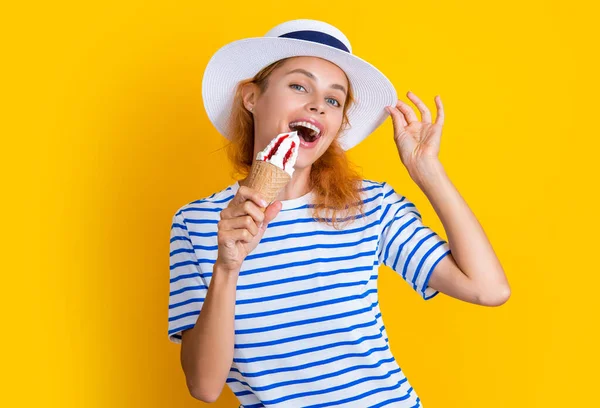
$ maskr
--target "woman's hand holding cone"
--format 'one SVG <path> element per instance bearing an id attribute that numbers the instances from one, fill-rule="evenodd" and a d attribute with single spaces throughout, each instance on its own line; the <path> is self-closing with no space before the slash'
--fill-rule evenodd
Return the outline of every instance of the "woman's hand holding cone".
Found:
<path id="1" fill-rule="evenodd" d="M 247 186 L 240 186 L 236 194 L 229 204 L 220 214 L 221 219 L 218 223 L 218 256 L 216 262 L 224 269 L 233 272 L 239 272 L 243 262 L 250 252 L 254 250 L 262 238 L 270 221 L 278 215 L 282 205 L 280 201 L 275 201 L 268 206 L 257 191 Z"/>

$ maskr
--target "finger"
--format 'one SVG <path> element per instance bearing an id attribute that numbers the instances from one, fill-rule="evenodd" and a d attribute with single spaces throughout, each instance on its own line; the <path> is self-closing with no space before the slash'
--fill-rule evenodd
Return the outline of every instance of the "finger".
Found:
<path id="1" fill-rule="evenodd" d="M 230 205 L 238 205 L 242 203 L 247 200 L 253 201 L 257 206 L 262 207 L 267 207 L 268 203 L 261 196 L 256 190 L 246 186 L 240 186 L 234 198 L 230 201 Z"/>
<path id="2" fill-rule="evenodd" d="M 408 125 L 405 119 L 403 114 L 397 108 L 393 106 L 390 106 L 385 109 L 390 113 L 394 127 L 394 128 L 398 129 L 402 129 L 406 126 Z"/>
<path id="3" fill-rule="evenodd" d="M 230 207 L 225 208 L 221 213 L 221 219 L 229 219 L 247 215 L 251 216 L 253 218 L 257 225 L 260 225 L 263 221 L 265 217 L 262 209 L 256 205 L 253 201 L 247 200 L 241 204 Z"/>
<path id="4" fill-rule="evenodd" d="M 407 92 L 407 97 L 417 106 L 421 114 L 421 121 L 424 123 L 431 123 L 431 114 L 429 110 L 425 104 L 413 93 L 410 91 Z"/>
<path id="5" fill-rule="evenodd" d="M 437 112 L 435 124 L 442 125 L 444 124 L 444 120 L 445 118 L 443 105 L 441 99 L 442 98 L 438 95 L 434 98 L 436 102 Z"/>
<path id="6" fill-rule="evenodd" d="M 271 221 L 275 218 L 282 208 L 282 204 L 280 201 L 276 201 L 267 207 L 267 208 L 265 212 L 265 218 L 263 222 L 262 228 L 265 229 Z"/>
<path id="7" fill-rule="evenodd" d="M 235 242 L 240 241 L 245 243 L 249 243 L 255 238 L 248 230 L 244 229 L 237 229 L 233 230 L 219 231 L 219 239 L 218 243 L 222 245 L 228 242 L 234 241 Z"/>
<path id="8" fill-rule="evenodd" d="M 258 232 L 258 227 L 255 221 L 249 215 L 219 221 L 217 225 L 219 230 L 223 230 L 248 229 L 251 234 L 255 236 Z"/>
<path id="9" fill-rule="evenodd" d="M 263 222 L 265 217 L 264 212 L 266 208 L 264 207 L 258 207 L 254 202 L 247 200 L 249 201 L 244 202 L 243 207 L 243 211 L 247 214 L 251 216 L 258 226 Z"/>
<path id="10" fill-rule="evenodd" d="M 418 122 L 418 119 L 413 109 L 407 104 L 400 100 L 397 101 L 396 107 L 402 112 L 405 117 L 408 124 L 410 124 L 414 122 Z"/>

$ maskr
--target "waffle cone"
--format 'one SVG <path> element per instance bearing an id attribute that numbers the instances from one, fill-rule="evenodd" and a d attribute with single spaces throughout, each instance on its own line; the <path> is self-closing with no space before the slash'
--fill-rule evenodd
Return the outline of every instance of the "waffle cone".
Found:
<path id="1" fill-rule="evenodd" d="M 277 166 L 265 161 L 257 160 L 252 166 L 246 184 L 249 187 L 255 190 L 270 204 L 277 197 L 279 193 L 291 179 L 290 175 L 285 171 L 281 169 Z M 261 208 L 264 213 L 266 208 Z"/>

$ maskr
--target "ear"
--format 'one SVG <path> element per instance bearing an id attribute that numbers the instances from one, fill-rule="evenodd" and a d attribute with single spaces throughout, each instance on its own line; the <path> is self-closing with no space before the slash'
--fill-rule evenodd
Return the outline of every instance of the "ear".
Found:
<path id="1" fill-rule="evenodd" d="M 252 111 L 256 102 L 256 98 L 258 93 L 258 86 L 253 83 L 248 83 L 243 86 L 242 91 L 242 98 L 244 106 L 247 110 Z"/>

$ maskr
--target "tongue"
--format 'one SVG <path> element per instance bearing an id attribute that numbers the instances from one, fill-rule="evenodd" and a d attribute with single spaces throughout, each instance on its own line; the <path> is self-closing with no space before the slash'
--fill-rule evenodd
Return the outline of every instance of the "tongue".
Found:
<path id="1" fill-rule="evenodd" d="M 299 127 L 297 128 L 299 136 L 302 137 L 305 141 L 310 142 L 314 141 L 316 139 L 315 138 L 311 136 L 312 131 L 303 127 Z"/>

